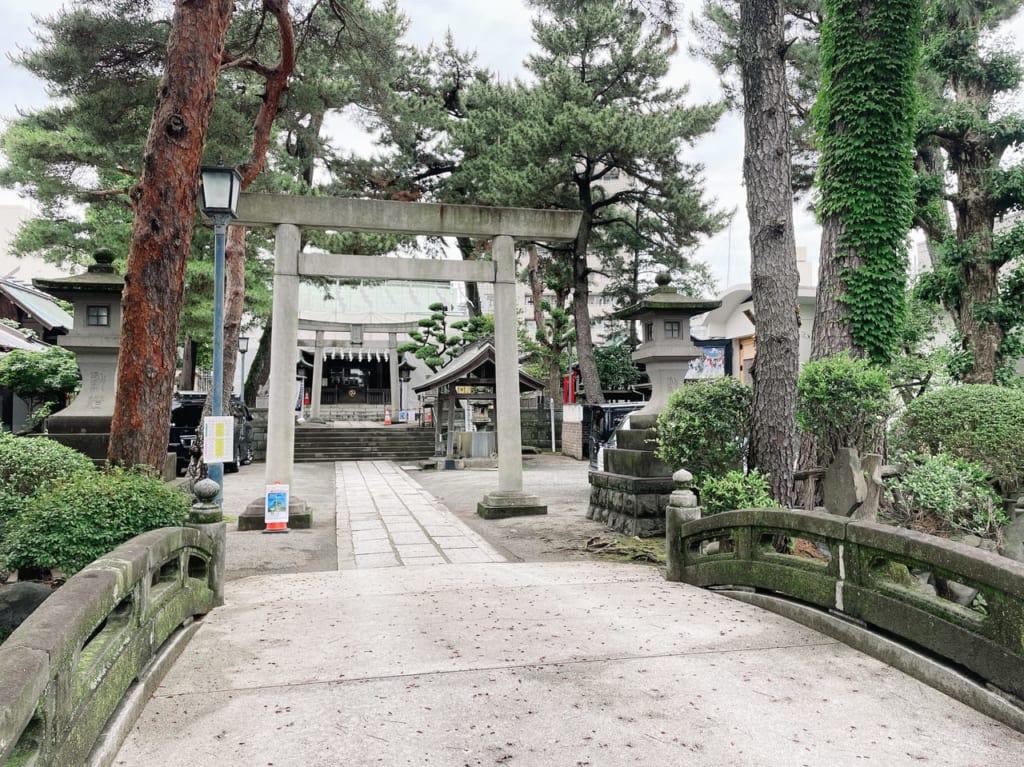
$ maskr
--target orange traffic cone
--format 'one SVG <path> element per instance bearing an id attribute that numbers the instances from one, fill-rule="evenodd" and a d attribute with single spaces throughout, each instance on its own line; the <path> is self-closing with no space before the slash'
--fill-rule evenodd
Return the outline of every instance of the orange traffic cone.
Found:
<path id="1" fill-rule="evenodd" d="M 392 425 L 390 410 L 387 406 L 384 414 L 384 425 Z"/>

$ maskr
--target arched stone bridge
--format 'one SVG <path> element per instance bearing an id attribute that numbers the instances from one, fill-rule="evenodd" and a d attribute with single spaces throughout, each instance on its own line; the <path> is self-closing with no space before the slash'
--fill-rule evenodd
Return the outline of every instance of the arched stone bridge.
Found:
<path id="1" fill-rule="evenodd" d="M 74 576 L 0 650 L 0 764 L 238 765 L 435 764 L 691 764 L 702 765 L 884 764 L 1017 765 L 1024 742 L 1020 697 L 1024 689 L 1024 568 L 1010 560 L 884 526 L 798 511 L 743 510 L 684 523 L 670 514 L 668 580 L 654 567 L 592 562 L 507 563 L 411 477 L 388 463 L 334 465 L 339 559 L 344 534 L 359 557 L 394 557 L 395 567 L 257 576 L 228 583 L 225 604 L 218 607 L 217 541 L 196 529 L 168 529 L 141 536 Z M 287 536 L 256 536 L 261 546 L 303 546 L 302 530 Z M 794 546 L 813 549 L 811 558 L 790 555 Z"/>

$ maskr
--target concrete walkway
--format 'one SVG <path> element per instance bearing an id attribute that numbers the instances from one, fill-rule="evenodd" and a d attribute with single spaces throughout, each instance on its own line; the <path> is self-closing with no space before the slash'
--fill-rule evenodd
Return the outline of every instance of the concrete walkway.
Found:
<path id="1" fill-rule="evenodd" d="M 230 534 L 233 561 L 257 569 L 276 554 L 321 561 L 329 548 L 337 553 L 332 571 L 258 575 L 229 582 L 226 605 L 211 613 L 153 697 L 114 763 L 120 765 L 329 766 L 340 765 L 786 765 L 1019 765 L 1024 737 L 867 656 L 782 618 L 714 593 L 665 581 L 656 568 L 604 563 L 506 563 L 409 476 L 387 462 L 306 466 L 296 473 L 296 487 L 319 495 L 325 482 L 337 488 L 331 524 L 277 536 Z M 244 471 L 227 479 L 226 497 L 248 480 Z M 331 535 L 330 546 L 307 543 Z"/>

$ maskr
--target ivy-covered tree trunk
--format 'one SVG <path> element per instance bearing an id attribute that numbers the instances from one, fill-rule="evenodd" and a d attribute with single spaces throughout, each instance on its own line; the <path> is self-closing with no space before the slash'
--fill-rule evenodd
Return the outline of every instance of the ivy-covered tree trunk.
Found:
<path id="1" fill-rule="evenodd" d="M 167 451 L 171 400 L 176 364 L 176 344 L 184 287 L 185 266 L 194 225 L 198 187 L 198 173 L 214 101 L 227 28 L 234 4 L 229 0 L 211 0 L 202 4 L 177 0 L 169 36 L 166 63 L 147 140 L 140 182 L 132 189 L 131 198 L 135 213 L 122 304 L 121 349 L 129 351 L 119 359 L 116 396 L 108 454 L 111 463 L 162 467 Z"/>
<path id="2" fill-rule="evenodd" d="M 822 231 L 820 267 L 811 356 L 816 360 L 844 351 L 885 363 L 897 349 L 905 305 L 906 243 L 914 211 L 913 154 L 917 101 L 916 83 L 922 14 L 921 0 L 824 0 L 821 33 L 821 86 L 813 114 L 821 152 L 817 180 Z M 800 468 L 820 467 L 827 459 L 813 434 L 805 433 L 800 443 Z"/>
<path id="3" fill-rule="evenodd" d="M 750 222 L 751 280 L 756 325 L 757 355 L 753 392 L 750 455 L 751 465 L 769 474 L 773 497 L 785 506 L 793 504 L 793 468 L 796 455 L 796 389 L 799 360 L 799 331 L 797 321 L 797 291 L 799 282 L 793 226 L 785 57 L 783 8 L 781 0 L 741 0 L 740 11 L 739 59 L 743 83 L 745 139 L 744 175 L 747 191 L 747 209 Z"/>
<path id="4" fill-rule="evenodd" d="M 821 152 L 818 174 L 819 209 L 823 230 L 813 356 L 817 358 L 842 350 L 841 343 L 853 354 L 862 353 L 877 362 L 887 362 L 896 349 L 904 306 L 906 274 L 906 241 L 914 211 L 913 144 L 916 121 L 916 83 L 922 14 L 921 0 L 824 0 L 821 46 L 822 83 L 814 113 Z"/>

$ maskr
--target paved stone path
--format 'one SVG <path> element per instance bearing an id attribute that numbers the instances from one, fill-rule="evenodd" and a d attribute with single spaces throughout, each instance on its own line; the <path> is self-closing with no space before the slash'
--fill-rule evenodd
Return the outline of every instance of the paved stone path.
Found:
<path id="1" fill-rule="evenodd" d="M 1023 736 L 852 648 L 768 612 L 703 589 L 665 581 L 656 567 L 592 562 L 506 563 L 409 475 L 386 462 L 297 465 L 293 492 L 320 500 L 313 530 L 278 536 L 231 532 L 228 546 L 244 569 L 272 569 L 278 559 L 299 562 L 302 572 L 257 575 L 228 581 L 225 605 L 208 615 L 151 700 L 113 763 L 126 767 L 157 765 L 161 767 L 317 767 L 395 765 L 562 767 L 677 764 L 692 767 L 807 767 L 859 765 L 962 767 L 1015 767 L 1021 763 Z M 264 480 L 251 472 L 229 476 L 225 497 L 248 500 Z M 309 572 L 336 548 L 336 570 Z"/>
<path id="2" fill-rule="evenodd" d="M 480 563 L 505 561 L 496 551 L 393 463 L 385 460 L 335 463 L 337 544 L 339 569 L 389 567 L 401 565 L 427 565 Z"/>

